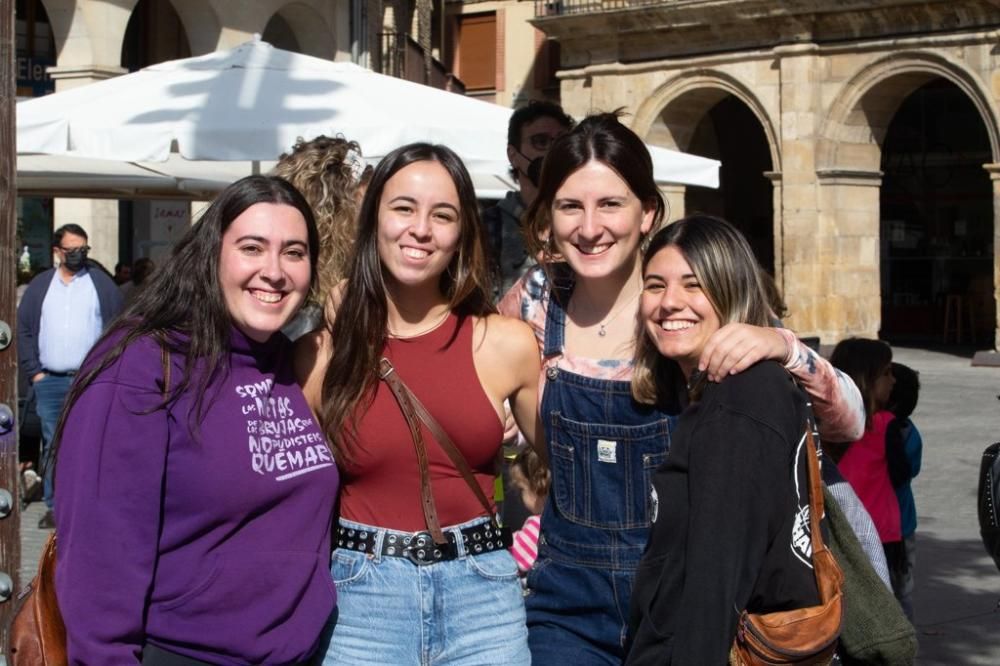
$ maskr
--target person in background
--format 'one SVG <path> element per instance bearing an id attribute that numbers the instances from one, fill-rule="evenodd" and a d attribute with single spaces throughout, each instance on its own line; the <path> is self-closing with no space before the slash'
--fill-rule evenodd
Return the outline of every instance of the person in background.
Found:
<path id="1" fill-rule="evenodd" d="M 895 382 L 892 372 L 892 350 L 888 344 L 879 340 L 860 338 L 849 338 L 838 343 L 831 354 L 830 362 L 853 379 L 863 396 L 867 417 L 865 430 L 862 437 L 851 443 L 836 461 L 838 469 L 851 485 L 873 520 L 882 543 L 890 573 L 905 567 L 905 555 L 902 542 L 900 508 L 890 474 L 890 458 L 887 435 L 888 424 L 896 417 L 888 409 L 890 396 Z"/>
<path id="2" fill-rule="evenodd" d="M 291 340 L 317 328 L 322 322 L 322 314 L 336 286 L 345 278 L 356 234 L 356 219 L 360 203 L 358 192 L 362 189 L 367 168 L 363 161 L 359 145 L 341 136 L 332 137 L 320 135 L 308 141 L 299 138 L 290 152 L 282 154 L 271 173 L 287 180 L 301 192 L 313 209 L 320 237 L 320 253 L 317 267 L 318 281 L 310 297 L 310 302 L 284 330 Z"/>
<path id="3" fill-rule="evenodd" d="M 558 104 L 542 101 L 533 101 L 512 113 L 509 120 L 507 153 L 511 176 L 518 182 L 519 190 L 508 192 L 502 200 L 484 211 L 483 218 L 490 263 L 497 296 L 503 295 L 536 262 L 529 256 L 522 234 L 522 216 L 537 194 L 542 162 L 552 143 L 572 128 L 573 120 Z"/>
<path id="4" fill-rule="evenodd" d="M 71 391 L 56 438 L 60 501 L 56 508 L 59 536 L 55 582 L 71 664 L 296 664 L 307 661 L 336 602 L 327 569 L 339 472 L 295 379 L 289 342 L 279 331 L 305 300 L 315 278 L 318 237 L 310 208 L 296 189 L 278 177 L 250 176 L 227 186 L 176 246 L 172 256 L 90 353 Z"/>
<path id="5" fill-rule="evenodd" d="M 116 284 L 121 286 L 126 284 L 131 281 L 132 266 L 125 262 L 118 262 L 115 266 L 113 278 Z"/>
<path id="6" fill-rule="evenodd" d="M 71 384 L 85 357 L 96 341 L 122 310 L 124 296 L 111 277 L 88 259 L 89 248 L 87 232 L 75 223 L 60 226 L 53 234 L 53 250 L 59 266 L 41 272 L 31 280 L 19 304 L 17 314 L 17 341 L 20 370 L 29 381 L 42 431 L 41 469 L 44 486 L 44 500 L 48 509 L 37 524 L 41 530 L 55 527 L 53 509 L 54 505 L 52 443 L 60 413 Z"/>
<path id="7" fill-rule="evenodd" d="M 520 572 L 524 575 L 530 570 L 537 558 L 541 516 L 551 481 L 551 476 L 547 466 L 534 449 L 525 446 L 516 456 L 510 468 L 510 484 L 513 489 L 519 491 L 521 503 L 530 514 L 521 528 L 514 533 L 511 551 Z"/>
<path id="8" fill-rule="evenodd" d="M 893 590 L 911 624 L 914 620 L 912 596 L 914 585 L 914 571 L 916 560 L 916 541 L 917 515 L 911 482 L 920 472 L 922 457 L 922 437 L 910 418 L 918 403 L 920 386 L 918 373 L 904 364 L 893 362 L 891 366 L 895 383 L 889 396 L 888 409 L 896 416 L 887 427 L 887 454 L 889 458 L 889 470 L 900 508 L 901 534 L 905 556 L 890 573 Z"/>
<path id="9" fill-rule="evenodd" d="M 155 269 L 155 264 L 151 258 L 144 257 L 135 261 L 132 267 L 131 280 L 121 286 L 122 291 L 125 296 L 126 305 L 131 303 L 134 299 L 140 287 L 148 281 Z"/>

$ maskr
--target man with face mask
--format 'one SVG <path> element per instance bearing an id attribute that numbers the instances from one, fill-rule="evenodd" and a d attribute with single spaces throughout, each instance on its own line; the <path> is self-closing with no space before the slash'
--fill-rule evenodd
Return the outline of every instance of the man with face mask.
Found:
<path id="1" fill-rule="evenodd" d="M 573 120 L 558 105 L 543 101 L 534 101 L 512 113 L 509 121 L 507 154 L 511 167 L 511 175 L 517 180 L 520 190 L 510 192 L 494 206 L 484 211 L 483 219 L 498 299 L 536 262 L 528 256 L 520 231 L 521 216 L 535 198 L 542 161 L 552 143 L 572 128 Z"/>
<path id="2" fill-rule="evenodd" d="M 84 229 L 75 224 L 66 224 L 53 233 L 53 250 L 58 266 L 42 272 L 29 283 L 18 308 L 17 339 L 20 371 L 30 382 L 42 431 L 42 448 L 41 463 L 44 479 L 44 501 L 49 509 L 39 522 L 39 529 L 54 528 L 52 473 L 54 467 L 50 446 L 65 397 L 76 373 L 90 349 L 100 336 L 102 331 L 122 310 L 124 296 L 110 276 L 88 260 L 88 238 Z"/>

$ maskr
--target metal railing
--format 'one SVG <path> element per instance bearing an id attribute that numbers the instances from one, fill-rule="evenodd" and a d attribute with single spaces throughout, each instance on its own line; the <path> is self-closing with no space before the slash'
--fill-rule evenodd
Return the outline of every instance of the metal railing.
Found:
<path id="1" fill-rule="evenodd" d="M 671 0 L 535 0 L 535 18 L 593 13 L 655 5 L 666 4 Z"/>
<path id="2" fill-rule="evenodd" d="M 380 33 L 382 47 L 381 56 L 381 73 L 441 89 L 464 94 L 465 90 L 464 83 L 447 70 L 442 62 L 432 57 L 428 61 L 419 43 L 408 34 L 395 32 Z"/>

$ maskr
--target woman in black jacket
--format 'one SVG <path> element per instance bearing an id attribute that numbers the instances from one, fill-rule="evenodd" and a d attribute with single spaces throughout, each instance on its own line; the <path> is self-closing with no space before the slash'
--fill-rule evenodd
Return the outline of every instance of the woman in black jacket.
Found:
<path id="1" fill-rule="evenodd" d="M 695 215 L 672 224 L 654 236 L 643 260 L 639 323 L 645 334 L 638 337 L 633 392 L 638 400 L 655 404 L 659 395 L 688 394 L 690 403 L 673 433 L 667 461 L 653 474 L 650 500 L 653 524 L 647 549 L 637 572 L 632 599 L 628 664 L 726 664 L 740 613 L 789 610 L 819 603 L 811 557 L 805 432 L 811 413 L 804 394 L 778 362 L 765 361 L 717 383 L 708 382 L 697 368 L 708 337 L 729 322 L 766 326 L 770 315 L 759 279 L 759 267 L 744 237 L 723 219 Z"/>

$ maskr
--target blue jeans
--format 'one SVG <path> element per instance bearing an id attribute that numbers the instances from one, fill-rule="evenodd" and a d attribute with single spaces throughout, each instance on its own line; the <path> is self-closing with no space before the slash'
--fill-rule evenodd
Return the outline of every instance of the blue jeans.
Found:
<path id="1" fill-rule="evenodd" d="M 54 505 L 53 488 L 52 482 L 55 463 L 51 446 L 60 414 L 67 394 L 73 381 L 73 377 L 52 375 L 48 374 L 33 384 L 36 401 L 36 409 L 41 424 L 42 436 L 42 448 L 40 458 L 40 464 L 42 468 L 44 485 L 43 499 L 48 508 L 52 509 Z"/>
<path id="2" fill-rule="evenodd" d="M 325 653 L 322 664 L 392 664 L 396 666 L 443 664 L 468 665 L 495 664 L 530 665 L 522 590 L 513 557 L 505 550 L 471 556 L 465 552 L 459 535 L 459 559 L 418 566 L 404 558 L 373 555 L 342 549 L 333 551 L 331 570 L 337 588 L 338 606 L 320 646 L 319 654 Z M 340 524 L 348 528 L 379 532 L 375 538 L 375 551 L 379 550 L 386 533 L 377 528 L 341 519 Z M 482 523 L 484 518 L 446 529 L 458 529 Z"/>

